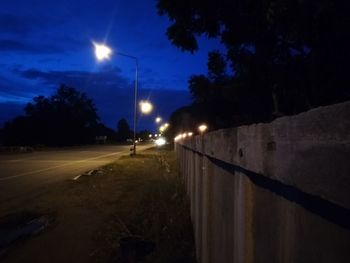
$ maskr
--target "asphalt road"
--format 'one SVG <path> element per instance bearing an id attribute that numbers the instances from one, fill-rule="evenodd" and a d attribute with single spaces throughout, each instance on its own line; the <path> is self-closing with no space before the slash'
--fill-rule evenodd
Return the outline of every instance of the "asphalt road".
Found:
<path id="1" fill-rule="evenodd" d="M 74 178 L 88 171 L 112 162 L 116 160 L 123 155 L 130 154 L 130 145 L 126 146 L 114 146 L 103 145 L 97 146 L 74 147 L 69 149 L 51 150 L 30 153 L 18 154 L 0 154 L 0 203 L 22 197 L 23 199 L 28 195 L 32 195 L 39 192 L 53 184 L 62 181 Z M 138 151 L 148 148 L 152 145 L 138 145 Z"/>

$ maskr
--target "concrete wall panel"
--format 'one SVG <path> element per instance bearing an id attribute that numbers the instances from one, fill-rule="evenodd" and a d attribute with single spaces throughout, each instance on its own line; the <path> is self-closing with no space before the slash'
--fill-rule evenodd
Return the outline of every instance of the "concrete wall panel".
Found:
<path id="1" fill-rule="evenodd" d="M 176 150 L 181 170 L 191 202 L 191 215 L 194 226 L 198 262 L 350 262 L 350 102 L 340 104 L 319 108 L 295 116 L 279 118 L 268 124 L 257 124 L 212 132 L 201 136 L 196 136 L 176 143 Z"/>

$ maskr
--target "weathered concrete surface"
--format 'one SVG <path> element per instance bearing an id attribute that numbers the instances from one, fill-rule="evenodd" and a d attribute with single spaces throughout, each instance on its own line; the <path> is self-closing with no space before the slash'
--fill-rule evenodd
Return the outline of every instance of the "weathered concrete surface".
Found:
<path id="1" fill-rule="evenodd" d="M 321 209 L 328 201 L 348 213 L 350 208 L 350 102 L 340 104 L 319 108 L 291 117 L 280 118 L 268 124 L 257 124 L 212 132 L 202 136 L 198 136 L 178 142 L 176 148 L 191 201 L 191 214 L 194 225 L 197 252 L 197 256 L 200 262 L 350 262 L 350 230 L 337 222 L 338 218 L 330 222 L 327 217 L 317 214 L 317 209 Z M 279 194 L 256 184 L 241 170 L 231 172 L 217 165 L 210 158 L 217 159 L 274 180 L 288 186 L 296 188 L 302 194 L 313 196 L 320 200 L 320 208 L 303 207 L 299 202 L 297 195 L 294 202 L 284 197 L 283 188 L 279 189 Z"/>

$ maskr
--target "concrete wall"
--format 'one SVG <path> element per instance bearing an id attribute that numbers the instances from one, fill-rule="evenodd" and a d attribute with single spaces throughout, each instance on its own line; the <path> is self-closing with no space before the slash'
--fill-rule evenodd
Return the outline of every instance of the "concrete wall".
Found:
<path id="1" fill-rule="evenodd" d="M 295 116 L 280 118 L 268 124 L 257 124 L 230 129 L 221 130 L 177 141 L 176 148 L 182 173 L 186 182 L 187 190 L 191 203 L 191 215 L 194 226 L 198 262 L 350 262 L 350 102 L 319 108 Z"/>

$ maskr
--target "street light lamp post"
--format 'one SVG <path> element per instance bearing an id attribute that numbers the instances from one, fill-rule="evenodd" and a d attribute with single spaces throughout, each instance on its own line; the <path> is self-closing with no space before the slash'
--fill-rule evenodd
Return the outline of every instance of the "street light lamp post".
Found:
<path id="1" fill-rule="evenodd" d="M 134 95 L 134 109 L 133 128 L 133 155 L 136 155 L 136 134 L 137 116 L 137 100 L 138 82 L 138 58 L 134 56 L 128 55 L 120 52 L 116 52 L 116 54 L 122 56 L 130 58 L 134 60 L 135 62 L 135 76 Z"/>
<path id="2" fill-rule="evenodd" d="M 138 61 L 137 57 L 135 57 L 127 55 L 120 53 L 118 53 L 119 55 L 131 58 L 135 60 L 135 68 L 136 66 L 135 75 L 135 79 L 134 98 L 134 108 L 133 133 L 133 155 L 136 155 L 136 130 L 137 112 L 137 99 L 138 81 Z"/>
<path id="3" fill-rule="evenodd" d="M 120 52 L 116 52 L 116 54 L 133 59 L 135 62 L 135 77 L 134 98 L 134 110 L 133 131 L 133 155 L 136 155 L 136 131 L 137 111 L 137 100 L 138 80 L 138 58 L 134 56 L 128 55 Z M 98 60 L 103 61 L 101 60 L 109 59 L 112 52 L 112 50 L 107 46 L 103 44 L 101 44 L 93 43 L 95 47 L 95 54 Z"/>
<path id="4" fill-rule="evenodd" d="M 204 124 L 201 124 L 198 128 L 199 131 L 202 136 L 203 134 L 208 128 L 208 126 Z"/>
<path id="5" fill-rule="evenodd" d="M 153 106 L 149 101 L 145 100 L 146 101 L 141 101 L 139 102 L 140 108 L 141 113 L 148 114 L 150 114 L 152 112 Z"/>
<path id="6" fill-rule="evenodd" d="M 160 123 L 162 120 L 162 118 L 161 117 L 157 117 L 155 120 L 156 123 Z"/>

